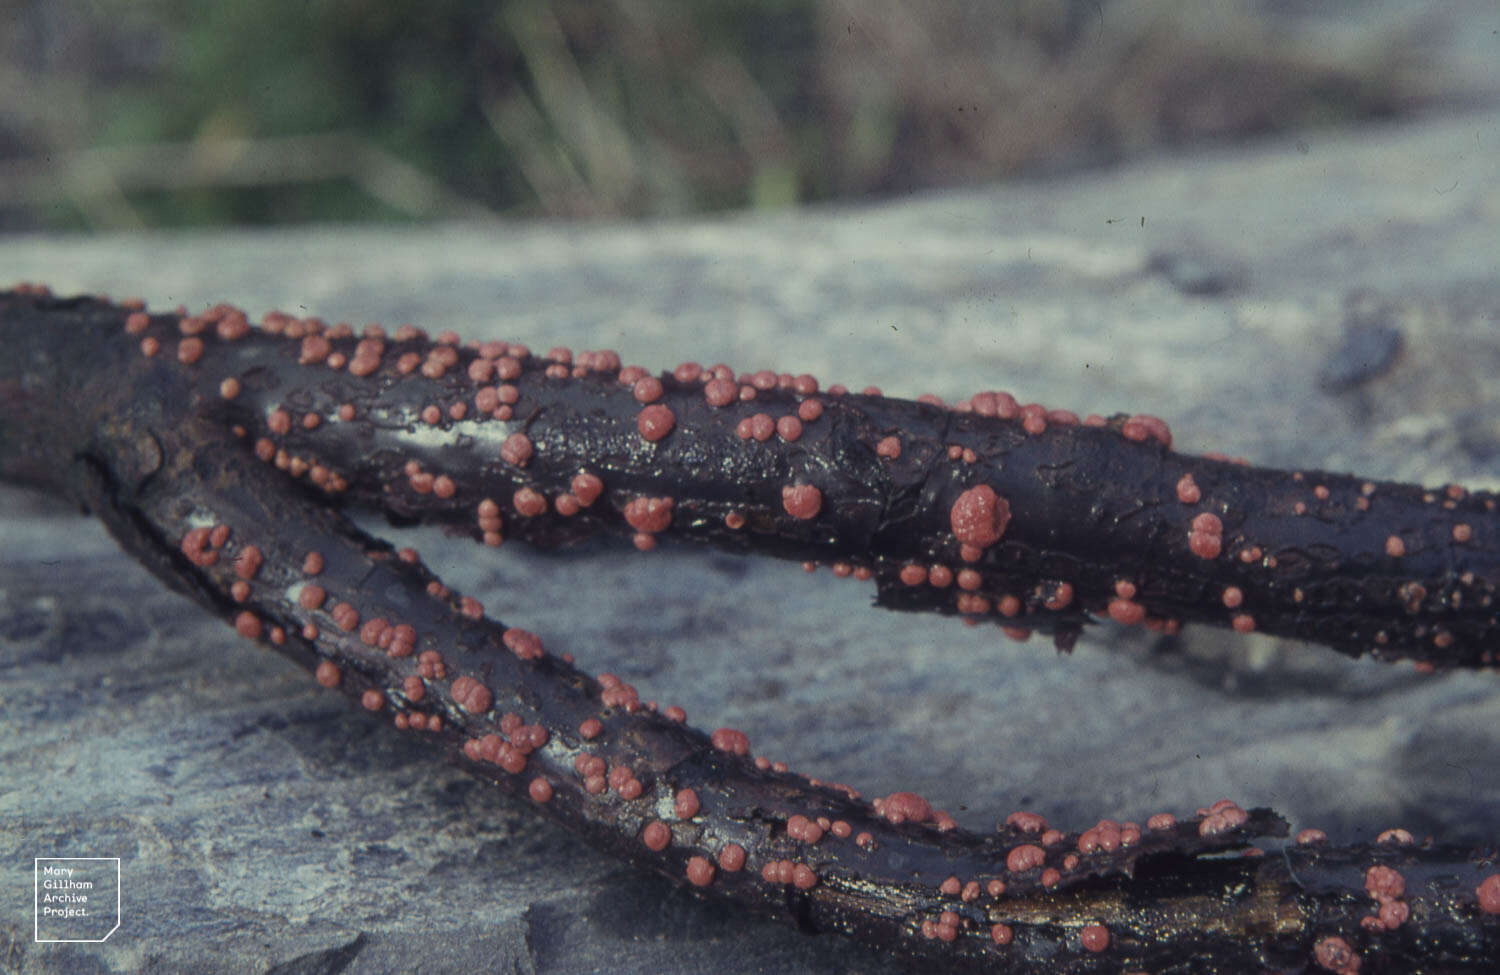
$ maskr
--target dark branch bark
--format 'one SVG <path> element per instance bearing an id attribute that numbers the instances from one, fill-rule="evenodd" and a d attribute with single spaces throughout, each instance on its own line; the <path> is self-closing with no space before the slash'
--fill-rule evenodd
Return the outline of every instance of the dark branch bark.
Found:
<path id="1" fill-rule="evenodd" d="M 1320 965 L 1329 970 L 1483 969 L 1500 950 L 1500 885 L 1492 853 L 1405 842 L 1332 849 L 1303 845 L 1262 857 L 1246 845 L 1286 829 L 1275 813 L 1223 804 L 1185 816 L 1064 834 L 1021 816 L 985 837 L 963 831 L 919 797 L 901 792 L 876 801 L 757 762 L 739 732 L 704 734 L 649 708 L 618 678 L 592 678 L 446 588 L 415 557 L 362 534 L 335 507 L 358 502 L 403 519 L 445 522 L 497 543 L 499 535 L 555 545 L 607 530 L 649 547 L 658 535 L 870 570 L 885 605 L 987 616 L 1068 636 L 1094 612 L 1127 619 L 1219 622 L 1250 613 L 1256 628 L 1456 666 L 1491 662 L 1496 524 L 1491 496 L 1256 469 L 1170 453 L 1150 420 L 1118 417 L 1098 427 L 1010 412 L 987 398 L 971 413 L 862 395 L 833 395 L 731 382 L 709 389 L 687 370 L 641 387 L 607 358 L 539 359 L 512 348 L 473 351 L 415 336 L 365 344 L 273 318 L 283 335 L 249 331 L 230 309 L 203 317 L 149 316 L 93 300 L 0 293 L 0 339 L 14 357 L 0 367 L 0 476 L 76 498 L 160 577 L 333 686 L 594 843 L 642 866 L 814 931 L 833 930 L 931 962 L 994 971 L 1238 971 Z M 779 431 L 761 441 L 760 413 Z"/>
<path id="2" fill-rule="evenodd" d="M 479 507 L 489 500 L 500 535 L 553 546 L 606 530 L 650 545 L 658 535 L 871 573 L 881 606 L 967 615 L 1054 634 L 1064 647 L 1094 618 L 1171 628 L 1193 621 L 1321 643 L 1349 654 L 1407 657 L 1445 667 L 1490 666 L 1500 636 L 1495 601 L 1500 575 L 1500 526 L 1495 495 L 1449 487 L 1437 490 L 1316 471 L 1263 470 L 1226 460 L 1173 453 L 1160 420 L 1121 416 L 1082 422 L 1017 406 L 1007 396 L 977 396 L 959 409 L 870 395 L 818 393 L 809 377 L 719 377 L 693 366 L 654 378 L 605 357 L 531 357 L 518 347 L 463 348 L 419 336 L 383 341 L 260 334 L 230 343 L 210 342 L 188 377 L 208 407 L 285 468 L 317 482 L 340 502 L 376 508 L 396 518 L 444 523 L 483 538 Z M 596 477 L 597 503 L 581 505 L 572 484 L 581 474 Z M 358 358 L 364 347 L 363 376 L 327 363 Z M 232 400 L 216 389 L 228 377 L 240 384 Z"/>

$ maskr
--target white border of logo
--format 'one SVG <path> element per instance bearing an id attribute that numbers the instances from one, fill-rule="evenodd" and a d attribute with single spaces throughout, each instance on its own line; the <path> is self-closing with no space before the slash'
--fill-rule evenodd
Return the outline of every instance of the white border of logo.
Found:
<path id="1" fill-rule="evenodd" d="M 35 857 L 34 865 L 34 941 L 40 943 L 100 943 L 106 941 L 121 925 L 121 857 Z M 40 863 L 44 861 L 113 861 L 116 867 L 116 923 L 103 937 L 96 939 L 80 939 L 40 938 L 40 887 L 39 883 L 40 871 Z"/>

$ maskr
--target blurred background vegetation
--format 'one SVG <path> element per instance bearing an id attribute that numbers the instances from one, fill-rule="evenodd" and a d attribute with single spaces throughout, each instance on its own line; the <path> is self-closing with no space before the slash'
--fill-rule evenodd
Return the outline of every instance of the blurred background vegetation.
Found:
<path id="1" fill-rule="evenodd" d="M 459 216 L 659 216 L 871 196 L 1048 173 L 1188 144 L 1396 115 L 1428 104 L 1451 89 L 1433 70 L 1420 18 L 1350 21 L 1350 11 L 1393 5 L 1272 0 L 713 0 L 0 0 L 0 230 L 423 219 Z"/>

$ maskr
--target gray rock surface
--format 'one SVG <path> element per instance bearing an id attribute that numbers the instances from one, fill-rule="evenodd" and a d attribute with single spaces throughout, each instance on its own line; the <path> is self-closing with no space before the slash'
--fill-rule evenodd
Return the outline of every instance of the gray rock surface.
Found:
<path id="1" fill-rule="evenodd" d="M 579 348 L 616 347 L 628 362 L 666 368 L 683 359 L 814 372 L 824 380 L 955 399 L 984 387 L 1083 412 L 1146 411 L 1170 420 L 1180 449 L 1434 483 L 1500 487 L 1500 180 L 1500 114 L 1484 113 L 1314 134 L 1062 179 L 874 205 L 659 225 L 508 225 L 0 239 L 0 278 L 147 298 L 155 308 L 233 300 L 257 315 L 269 307 Z M 599 855 L 455 770 L 157 585 L 93 523 L 9 489 L 0 494 L 0 972 L 537 972 L 889 973 L 895 962 L 831 938 L 810 938 L 705 902 Z M 561 558 L 407 532 L 446 581 L 595 670 L 620 672 L 647 696 L 683 705 L 696 725 L 745 728 L 756 752 L 876 795 L 914 789 L 977 830 L 1022 807 L 1074 828 L 1233 797 L 1351 840 L 1393 825 L 1476 844 L 1500 840 L 1500 700 L 1493 675 L 1427 676 L 1305 647 L 1199 629 L 1168 645 L 1114 626 L 1098 627 L 1062 660 L 1041 640 L 1015 645 L 990 628 L 868 610 L 869 588 L 791 566 L 679 549 Z M 32 944 L 32 857 L 121 856 L 125 923 L 103 945 Z M 1341 393 L 1319 386 L 1333 372 L 1347 380 Z"/>

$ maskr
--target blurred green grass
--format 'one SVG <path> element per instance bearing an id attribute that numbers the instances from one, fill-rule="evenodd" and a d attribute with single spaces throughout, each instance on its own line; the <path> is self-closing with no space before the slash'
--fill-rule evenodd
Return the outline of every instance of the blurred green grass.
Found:
<path id="1" fill-rule="evenodd" d="M 1334 45 L 1268 4 L 1227 0 L 1013 0 L 1007 3 L 879 0 L 487 0 L 0 0 L 7 31 L 0 38 L 0 230 L 426 219 L 460 216 L 639 217 L 779 206 L 983 182 L 1099 164 L 1176 146 L 1393 115 L 1431 100 L 1420 47 L 1404 32 L 1376 32 Z"/>

